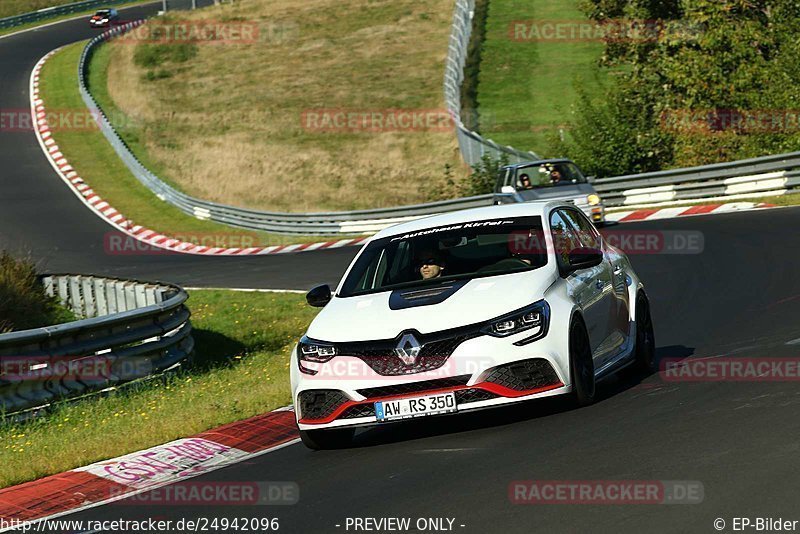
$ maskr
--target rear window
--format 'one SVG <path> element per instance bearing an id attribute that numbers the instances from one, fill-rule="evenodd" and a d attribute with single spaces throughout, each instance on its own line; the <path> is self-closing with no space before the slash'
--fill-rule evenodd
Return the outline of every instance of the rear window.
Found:
<path id="1" fill-rule="evenodd" d="M 344 282 L 338 296 L 346 297 L 410 287 L 431 285 L 450 280 L 461 280 L 534 270 L 547 264 L 546 246 L 530 246 L 530 243 L 544 243 L 541 217 L 525 217 L 514 219 L 501 219 L 478 221 L 428 229 L 407 234 L 389 237 L 370 243 L 357 260 Z"/>

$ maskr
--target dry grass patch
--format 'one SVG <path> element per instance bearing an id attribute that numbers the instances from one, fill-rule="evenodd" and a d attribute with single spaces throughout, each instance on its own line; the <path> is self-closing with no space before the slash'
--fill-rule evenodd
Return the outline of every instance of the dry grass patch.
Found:
<path id="1" fill-rule="evenodd" d="M 125 116 L 136 118 L 122 130 L 135 151 L 158 172 L 193 196 L 230 204 L 281 211 L 317 211 L 401 205 L 427 201 L 441 194 L 446 163 L 455 168 L 457 180 L 466 175 L 452 131 L 377 132 L 317 132 L 304 128 L 301 119 L 304 111 L 324 109 L 367 110 L 445 110 L 441 86 L 453 7 L 452 0 L 310 0 L 300 3 L 293 0 L 242 0 L 231 6 L 221 6 L 179 16 L 181 21 L 200 19 L 259 24 L 257 43 L 197 45 L 194 57 L 148 61 L 142 47 L 154 46 L 123 41 L 113 42 L 108 72 L 108 96 Z"/>

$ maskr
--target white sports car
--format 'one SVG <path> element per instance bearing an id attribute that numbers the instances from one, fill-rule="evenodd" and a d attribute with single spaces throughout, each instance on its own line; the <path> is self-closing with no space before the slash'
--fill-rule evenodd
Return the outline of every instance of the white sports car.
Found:
<path id="1" fill-rule="evenodd" d="M 572 204 L 551 201 L 488 207 L 428 217 L 388 228 L 373 236 L 355 258 L 332 296 L 329 286 L 318 286 L 307 294 L 309 304 L 324 307 L 291 354 L 291 382 L 297 420 L 303 442 L 312 449 L 344 447 L 351 443 L 355 427 L 484 408 L 569 393 L 580 406 L 594 401 L 596 381 L 632 363 L 650 372 L 655 366 L 655 342 L 648 300 L 641 283 L 623 252 L 606 243 L 587 217 Z"/>

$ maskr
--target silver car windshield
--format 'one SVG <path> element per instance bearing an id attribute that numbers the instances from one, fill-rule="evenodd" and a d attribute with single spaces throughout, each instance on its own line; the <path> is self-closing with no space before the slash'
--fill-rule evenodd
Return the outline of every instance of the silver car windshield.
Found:
<path id="1" fill-rule="evenodd" d="M 546 188 L 588 183 L 586 179 L 576 165 L 569 162 L 560 162 L 558 163 L 546 163 L 538 164 L 517 168 L 515 173 L 514 186 L 517 190 L 526 190 Z"/>
<path id="2" fill-rule="evenodd" d="M 359 257 L 345 279 L 338 296 L 347 297 L 416 286 L 432 285 L 450 280 L 461 280 L 527 271 L 539 268 L 548 264 L 541 217 L 522 217 L 514 219 L 499 219 L 455 224 L 389 237 L 371 242 Z"/>

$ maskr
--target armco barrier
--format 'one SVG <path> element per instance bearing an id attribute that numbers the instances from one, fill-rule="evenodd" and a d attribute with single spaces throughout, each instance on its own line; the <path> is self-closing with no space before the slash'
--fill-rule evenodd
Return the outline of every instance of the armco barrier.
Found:
<path id="1" fill-rule="evenodd" d="M 190 312 L 184 304 L 189 295 L 178 286 L 76 275 L 51 275 L 41 279 L 49 296 L 56 296 L 82 319 L 73 322 L 0 335 L 0 411 L 6 415 L 45 406 L 56 400 L 77 397 L 164 372 L 178 366 L 191 355 L 194 343 L 191 334 Z"/>
<path id="2" fill-rule="evenodd" d="M 192 216 L 238 227 L 284 234 L 328 235 L 372 233 L 388 226 L 422 216 L 493 204 L 493 195 L 484 195 L 416 205 L 344 212 L 316 213 L 280 213 L 233 207 L 191 197 L 170 186 L 146 168 L 127 147 L 89 91 L 86 82 L 89 62 L 96 47 L 107 40 L 141 25 L 144 21 L 137 21 L 103 33 L 89 42 L 84 49 L 79 65 L 80 91 L 86 105 L 97 118 L 101 130 L 117 153 L 136 178 L 160 198 Z M 607 178 L 595 180 L 595 186 L 602 196 L 607 207 L 743 195 L 782 194 L 800 185 L 800 152 L 705 166 Z M 458 138 L 465 161 L 476 162 L 484 153 L 496 157 L 506 153 L 512 162 L 536 159 L 536 154 L 498 145 L 464 128 L 460 118 L 460 87 L 471 25 L 474 0 L 457 0 L 446 66 L 444 89 L 448 108 L 456 121 Z"/>
<path id="3" fill-rule="evenodd" d="M 486 139 L 476 132 L 469 130 L 464 124 L 461 115 L 461 87 L 464 76 L 464 68 L 468 54 L 468 47 L 472 30 L 475 0 L 456 0 L 447 57 L 445 66 L 444 87 L 444 94 L 446 105 L 455 124 L 456 134 L 463 160 L 470 166 L 474 166 L 480 162 L 484 156 L 489 156 L 493 159 L 499 159 L 505 155 L 511 163 L 540 159 L 535 153 L 528 151 L 522 151 L 509 146 L 502 146 L 490 139 Z"/>

